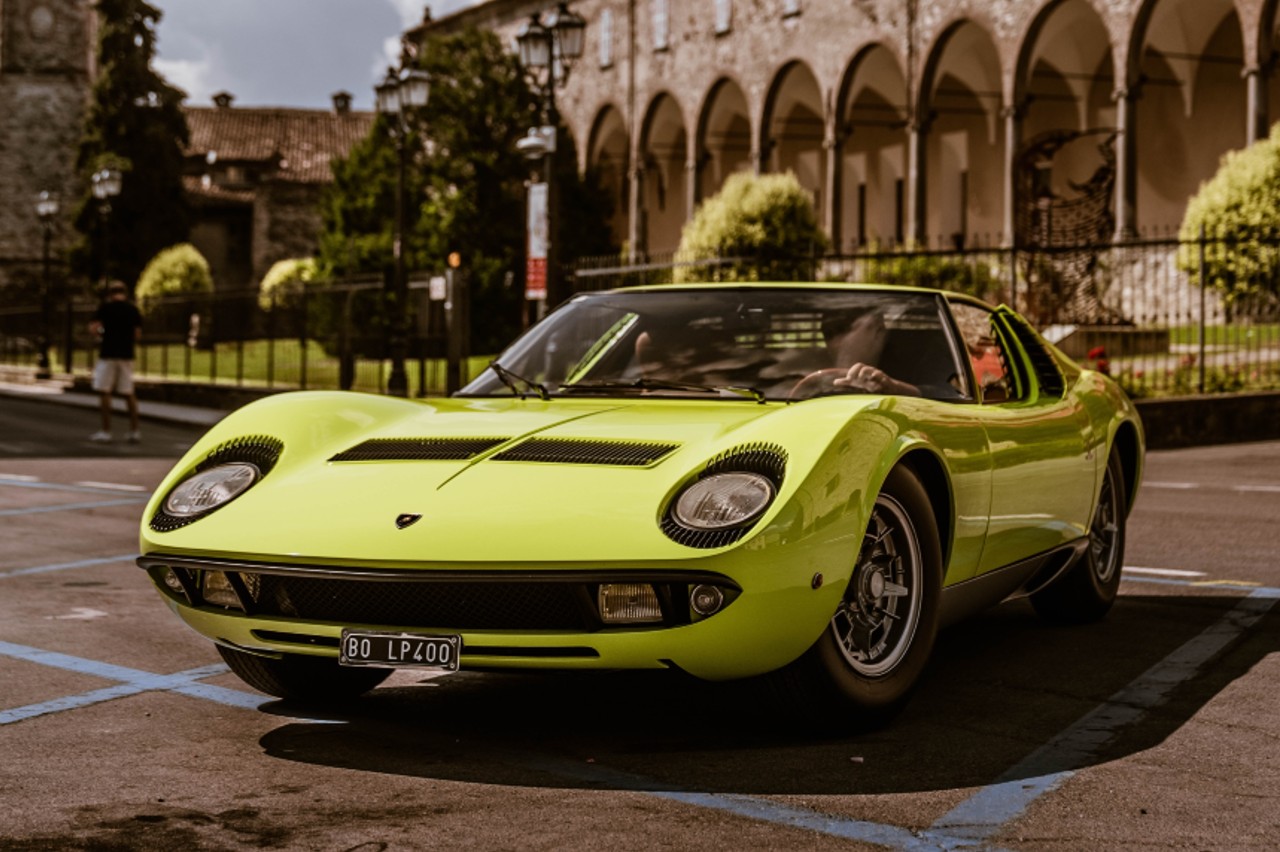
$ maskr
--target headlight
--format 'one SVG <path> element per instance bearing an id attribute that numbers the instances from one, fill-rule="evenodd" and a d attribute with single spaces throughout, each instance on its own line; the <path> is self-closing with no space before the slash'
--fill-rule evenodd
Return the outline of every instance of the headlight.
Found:
<path id="1" fill-rule="evenodd" d="M 731 472 L 711 475 L 697 481 L 688 487 L 677 499 L 673 511 L 676 521 L 688 528 L 702 530 L 720 530 L 741 526 L 755 519 L 767 508 L 775 493 L 774 483 L 762 475 L 746 472 Z"/>
<path id="2" fill-rule="evenodd" d="M 206 513 L 225 504 L 241 494 L 256 482 L 260 476 L 259 468 L 253 464 L 245 462 L 233 462 L 219 465 L 191 476 L 172 490 L 164 502 L 164 512 L 176 518 L 189 518 Z"/>

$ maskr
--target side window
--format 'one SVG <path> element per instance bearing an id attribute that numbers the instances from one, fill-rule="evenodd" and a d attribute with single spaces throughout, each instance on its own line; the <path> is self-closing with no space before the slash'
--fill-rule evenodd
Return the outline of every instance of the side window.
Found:
<path id="1" fill-rule="evenodd" d="M 1001 345 L 993 324 L 993 312 L 979 306 L 966 303 L 952 302 L 951 308 L 971 363 L 983 403 L 1005 402 L 1016 398 L 1016 383 L 1010 371 L 1010 362 Z"/>

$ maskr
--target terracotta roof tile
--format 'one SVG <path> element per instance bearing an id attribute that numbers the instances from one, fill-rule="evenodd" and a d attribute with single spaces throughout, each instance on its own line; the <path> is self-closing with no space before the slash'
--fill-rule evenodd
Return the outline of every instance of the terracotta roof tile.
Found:
<path id="1" fill-rule="evenodd" d="M 345 156 L 355 144 L 367 135 L 375 119 L 374 113 L 357 111 L 339 114 L 331 110 L 312 110 L 281 108 L 230 107 L 226 108 L 184 106 L 191 137 L 186 153 L 188 157 L 203 158 L 212 150 L 220 162 L 264 162 L 278 158 L 279 164 L 270 179 L 303 183 L 328 183 L 332 178 L 329 163 L 335 157 Z"/>

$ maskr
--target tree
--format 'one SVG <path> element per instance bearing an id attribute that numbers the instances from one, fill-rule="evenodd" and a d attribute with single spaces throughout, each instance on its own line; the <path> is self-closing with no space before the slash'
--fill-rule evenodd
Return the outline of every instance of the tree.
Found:
<path id="1" fill-rule="evenodd" d="M 1257 293 L 1280 294 L 1280 127 L 1278 123 L 1269 136 L 1242 150 L 1229 152 L 1223 158 L 1216 174 L 1203 184 L 1188 204 L 1180 230 L 1181 248 L 1178 259 L 1179 267 L 1196 274 L 1200 265 L 1198 242 L 1203 232 L 1207 238 L 1204 248 L 1207 278 L 1210 285 L 1222 293 L 1227 304 Z"/>
<path id="2" fill-rule="evenodd" d="M 171 297 L 189 297 L 212 293 L 213 283 L 209 265 L 201 253 L 191 243 L 182 243 L 162 250 L 148 263 L 139 277 L 135 292 L 141 312 L 148 314 Z"/>
<path id="3" fill-rule="evenodd" d="M 523 294 L 525 231 L 525 185 L 531 166 L 516 150 L 515 143 L 537 119 L 537 100 L 524 71 L 494 33 L 471 28 L 454 34 L 429 36 L 413 63 L 431 74 L 431 93 L 422 126 L 404 140 L 409 155 L 406 262 L 411 270 L 443 270 L 449 253 L 458 252 L 470 287 L 473 349 L 490 352 L 510 340 L 518 328 Z M 367 137 L 333 167 L 335 180 L 324 201 L 320 259 L 324 271 L 338 275 L 374 272 L 391 275 L 397 166 L 395 141 L 388 120 L 380 117 Z M 573 228 L 562 227 L 562 257 L 608 250 L 605 210 L 597 209 L 598 197 L 578 177 L 571 143 L 558 159 L 562 209 L 572 209 Z"/>
<path id="4" fill-rule="evenodd" d="M 314 258 L 306 257 L 281 260 L 273 264 L 260 284 L 258 299 L 259 307 L 265 311 L 276 309 L 293 309 L 300 301 L 303 288 L 307 285 L 320 280 L 318 263 Z"/>
<path id="5" fill-rule="evenodd" d="M 676 281 L 687 281 L 713 277 L 720 279 L 813 279 L 814 258 L 828 246 L 828 240 L 818 224 L 811 197 L 790 171 L 782 174 L 755 175 L 748 172 L 736 172 L 726 180 L 719 193 L 705 201 L 684 228 L 679 248 L 680 260 L 687 261 L 726 258 L 739 259 L 730 265 L 714 267 L 694 266 L 676 268 Z"/>
<path id="6" fill-rule="evenodd" d="M 75 226 L 84 237 L 71 253 L 75 270 L 94 279 L 104 275 L 134 282 L 148 260 L 163 248 L 186 240 L 189 232 L 188 213 L 182 186 L 183 150 L 190 136 L 181 105 L 186 93 L 170 85 L 152 68 L 160 10 L 144 0 L 98 0 L 99 34 L 96 56 L 98 71 L 77 156 L 77 168 L 87 189 L 76 215 Z M 105 235 L 96 200 L 89 191 L 91 174 L 108 164 L 124 172 L 121 195 L 111 200 Z M 102 245 L 106 244 L 109 268 L 102 270 Z"/>

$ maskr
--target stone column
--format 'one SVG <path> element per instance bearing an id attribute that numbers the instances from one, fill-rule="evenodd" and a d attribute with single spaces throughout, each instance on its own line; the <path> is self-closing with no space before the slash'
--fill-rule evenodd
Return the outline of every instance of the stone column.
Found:
<path id="1" fill-rule="evenodd" d="M 1002 242 L 1007 247 L 1015 244 L 1018 167 L 1018 155 L 1021 139 L 1021 124 L 1022 110 L 1017 106 L 1006 106 L 1001 108 L 1001 116 L 1004 121 L 1004 151 Z"/>
<path id="2" fill-rule="evenodd" d="M 1136 104 L 1138 90 L 1136 86 L 1129 88 L 1118 88 L 1113 94 L 1113 99 L 1116 104 L 1116 123 L 1117 127 L 1116 150 L 1115 198 L 1114 210 L 1115 220 L 1115 240 L 1124 240 L 1137 235 L 1137 217 Z"/>
<path id="3" fill-rule="evenodd" d="M 1262 67 L 1251 66 L 1244 69 L 1242 73 L 1245 79 L 1247 100 L 1246 118 L 1247 122 L 1245 142 L 1247 146 L 1267 137 L 1269 129 L 1269 87 L 1268 75 Z"/>
<path id="4" fill-rule="evenodd" d="M 927 158 L 928 124 L 914 116 L 910 121 L 908 128 L 905 199 L 906 239 L 908 243 L 923 245 L 927 237 Z"/>
<path id="5" fill-rule="evenodd" d="M 823 226 L 836 253 L 843 252 L 841 235 L 842 219 L 842 201 L 841 195 L 842 179 L 842 141 L 833 122 L 828 126 L 823 143 L 826 168 L 824 192 L 826 196 L 822 217 Z"/>
<path id="6" fill-rule="evenodd" d="M 628 175 L 630 186 L 628 236 L 630 251 L 630 259 L 634 260 L 644 253 L 646 237 L 643 225 L 643 206 L 642 195 L 644 187 L 644 171 L 642 166 L 638 165 L 639 159 L 633 156 L 633 166 L 629 171 Z"/>

